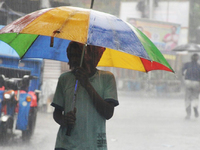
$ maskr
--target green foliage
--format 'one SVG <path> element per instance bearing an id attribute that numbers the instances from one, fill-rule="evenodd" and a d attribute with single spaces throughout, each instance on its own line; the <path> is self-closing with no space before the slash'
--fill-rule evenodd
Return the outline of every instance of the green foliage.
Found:
<path id="1" fill-rule="evenodd" d="M 198 0 L 191 0 L 190 3 L 190 15 L 189 30 L 189 42 L 195 42 L 196 32 L 197 27 L 199 27 L 200 25 L 200 1 Z"/>

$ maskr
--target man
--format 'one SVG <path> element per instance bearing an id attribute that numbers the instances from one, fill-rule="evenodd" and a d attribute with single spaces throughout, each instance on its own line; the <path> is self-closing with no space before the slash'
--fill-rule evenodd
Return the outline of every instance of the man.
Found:
<path id="1" fill-rule="evenodd" d="M 71 71 L 65 73 L 60 76 L 53 101 L 51 105 L 55 108 L 53 115 L 54 119 L 60 126 L 57 137 L 56 143 L 55 150 L 107 150 L 105 127 L 105 121 L 109 119 L 113 116 L 114 107 L 118 105 L 117 96 L 116 83 L 113 74 L 109 72 L 105 71 L 97 70 L 96 67 L 105 49 L 105 48 L 93 46 L 87 46 L 84 57 L 82 67 L 79 67 L 81 58 L 81 55 L 84 45 L 76 42 L 71 42 L 67 49 L 67 55 L 69 59 L 69 64 Z M 76 79 L 78 79 L 79 83 L 76 98 L 75 108 L 72 111 L 73 100 L 73 96 Z M 66 132 L 70 130 L 70 136 L 66 136 Z"/>
<path id="2" fill-rule="evenodd" d="M 199 115 L 198 110 L 199 97 L 200 89 L 200 65 L 196 62 L 198 62 L 199 56 L 198 54 L 193 54 L 191 58 L 191 62 L 189 62 L 185 63 L 182 69 L 183 75 L 185 75 L 185 90 L 186 88 L 185 95 L 185 102 L 186 112 L 187 114 L 186 119 L 190 119 L 191 113 L 191 106 L 193 101 L 193 106 L 194 112 L 196 119 Z"/>

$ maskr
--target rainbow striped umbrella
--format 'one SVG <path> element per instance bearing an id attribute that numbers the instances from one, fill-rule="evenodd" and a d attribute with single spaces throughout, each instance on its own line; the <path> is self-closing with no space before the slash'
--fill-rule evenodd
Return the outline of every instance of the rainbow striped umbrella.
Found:
<path id="1" fill-rule="evenodd" d="M 50 59 L 68 62 L 68 59 L 66 55 L 66 49 L 70 41 L 74 41 L 89 45 L 100 46 L 105 47 L 106 49 L 98 65 L 99 66 L 117 67 L 147 72 L 153 70 L 163 70 L 173 72 L 173 70 L 161 53 L 157 48 L 141 31 L 118 18 L 112 15 L 90 9 L 86 9 L 75 7 L 63 6 L 61 7 L 44 9 L 36 11 L 18 19 L 0 30 L 0 39 L 12 47 L 18 54 L 20 58 L 39 58 Z"/>

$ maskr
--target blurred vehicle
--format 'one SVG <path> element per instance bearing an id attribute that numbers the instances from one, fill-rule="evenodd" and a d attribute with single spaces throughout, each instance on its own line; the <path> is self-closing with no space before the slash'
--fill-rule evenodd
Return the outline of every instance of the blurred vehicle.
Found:
<path id="1" fill-rule="evenodd" d="M 173 51 L 177 52 L 181 52 L 194 53 L 199 53 L 200 51 L 200 45 L 199 44 L 191 43 L 186 43 L 188 44 L 183 44 L 178 46 L 173 49 Z"/>
<path id="2" fill-rule="evenodd" d="M 29 59 L 21 60 L 17 57 L 6 55 L 0 55 L 0 139 L 2 142 L 6 142 L 13 138 L 15 134 L 14 131 L 16 130 L 22 130 L 22 140 L 29 140 L 34 132 L 37 114 L 38 106 L 40 95 L 42 82 L 43 66 L 43 59 Z"/>
<path id="3" fill-rule="evenodd" d="M 34 76 L 24 75 L 23 78 L 7 78 L 3 75 L 1 75 L 0 78 L 1 85 L 3 85 L 5 89 L 1 91 L 1 94 L 3 94 L 1 102 L 1 106 L 0 125 L 0 138 L 5 142 L 9 140 L 12 137 L 14 124 L 16 124 L 16 129 L 21 130 L 22 130 L 22 138 L 25 139 L 30 139 L 35 127 L 36 118 L 37 114 L 37 91 L 33 92 L 29 91 L 31 92 L 24 91 L 29 84 L 30 80 L 32 79 L 36 79 Z"/>

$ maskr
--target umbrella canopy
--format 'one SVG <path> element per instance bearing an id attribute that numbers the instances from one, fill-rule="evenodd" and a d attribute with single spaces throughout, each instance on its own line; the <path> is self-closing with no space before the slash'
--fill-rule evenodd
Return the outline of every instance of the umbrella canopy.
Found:
<path id="1" fill-rule="evenodd" d="M 4 42 L 0 41 L 0 55 L 6 55 L 16 57 L 20 58 L 19 57 L 15 50 L 7 44 Z M 4 27 L 3 25 L 0 25 L 0 29 Z"/>
<path id="2" fill-rule="evenodd" d="M 199 44 L 189 43 L 188 44 L 184 44 L 180 45 L 173 49 L 173 51 L 180 52 L 195 52 L 193 53 L 197 52 L 200 52 L 200 45 Z"/>
<path id="3" fill-rule="evenodd" d="M 43 9 L 29 14 L 17 20 L 0 30 L 0 39 L 14 48 L 20 57 L 21 58 L 40 58 L 51 59 L 68 62 L 68 58 L 66 56 L 66 49 L 70 41 L 74 41 L 89 45 L 105 47 L 106 49 L 98 65 L 99 66 L 117 67 L 131 69 L 146 72 L 153 70 L 163 70 L 173 72 L 173 70 L 161 53 L 156 47 L 141 31 L 118 18 L 112 15 L 105 13 L 89 9 L 78 8 L 76 7 L 62 6 L 62 7 Z"/>

